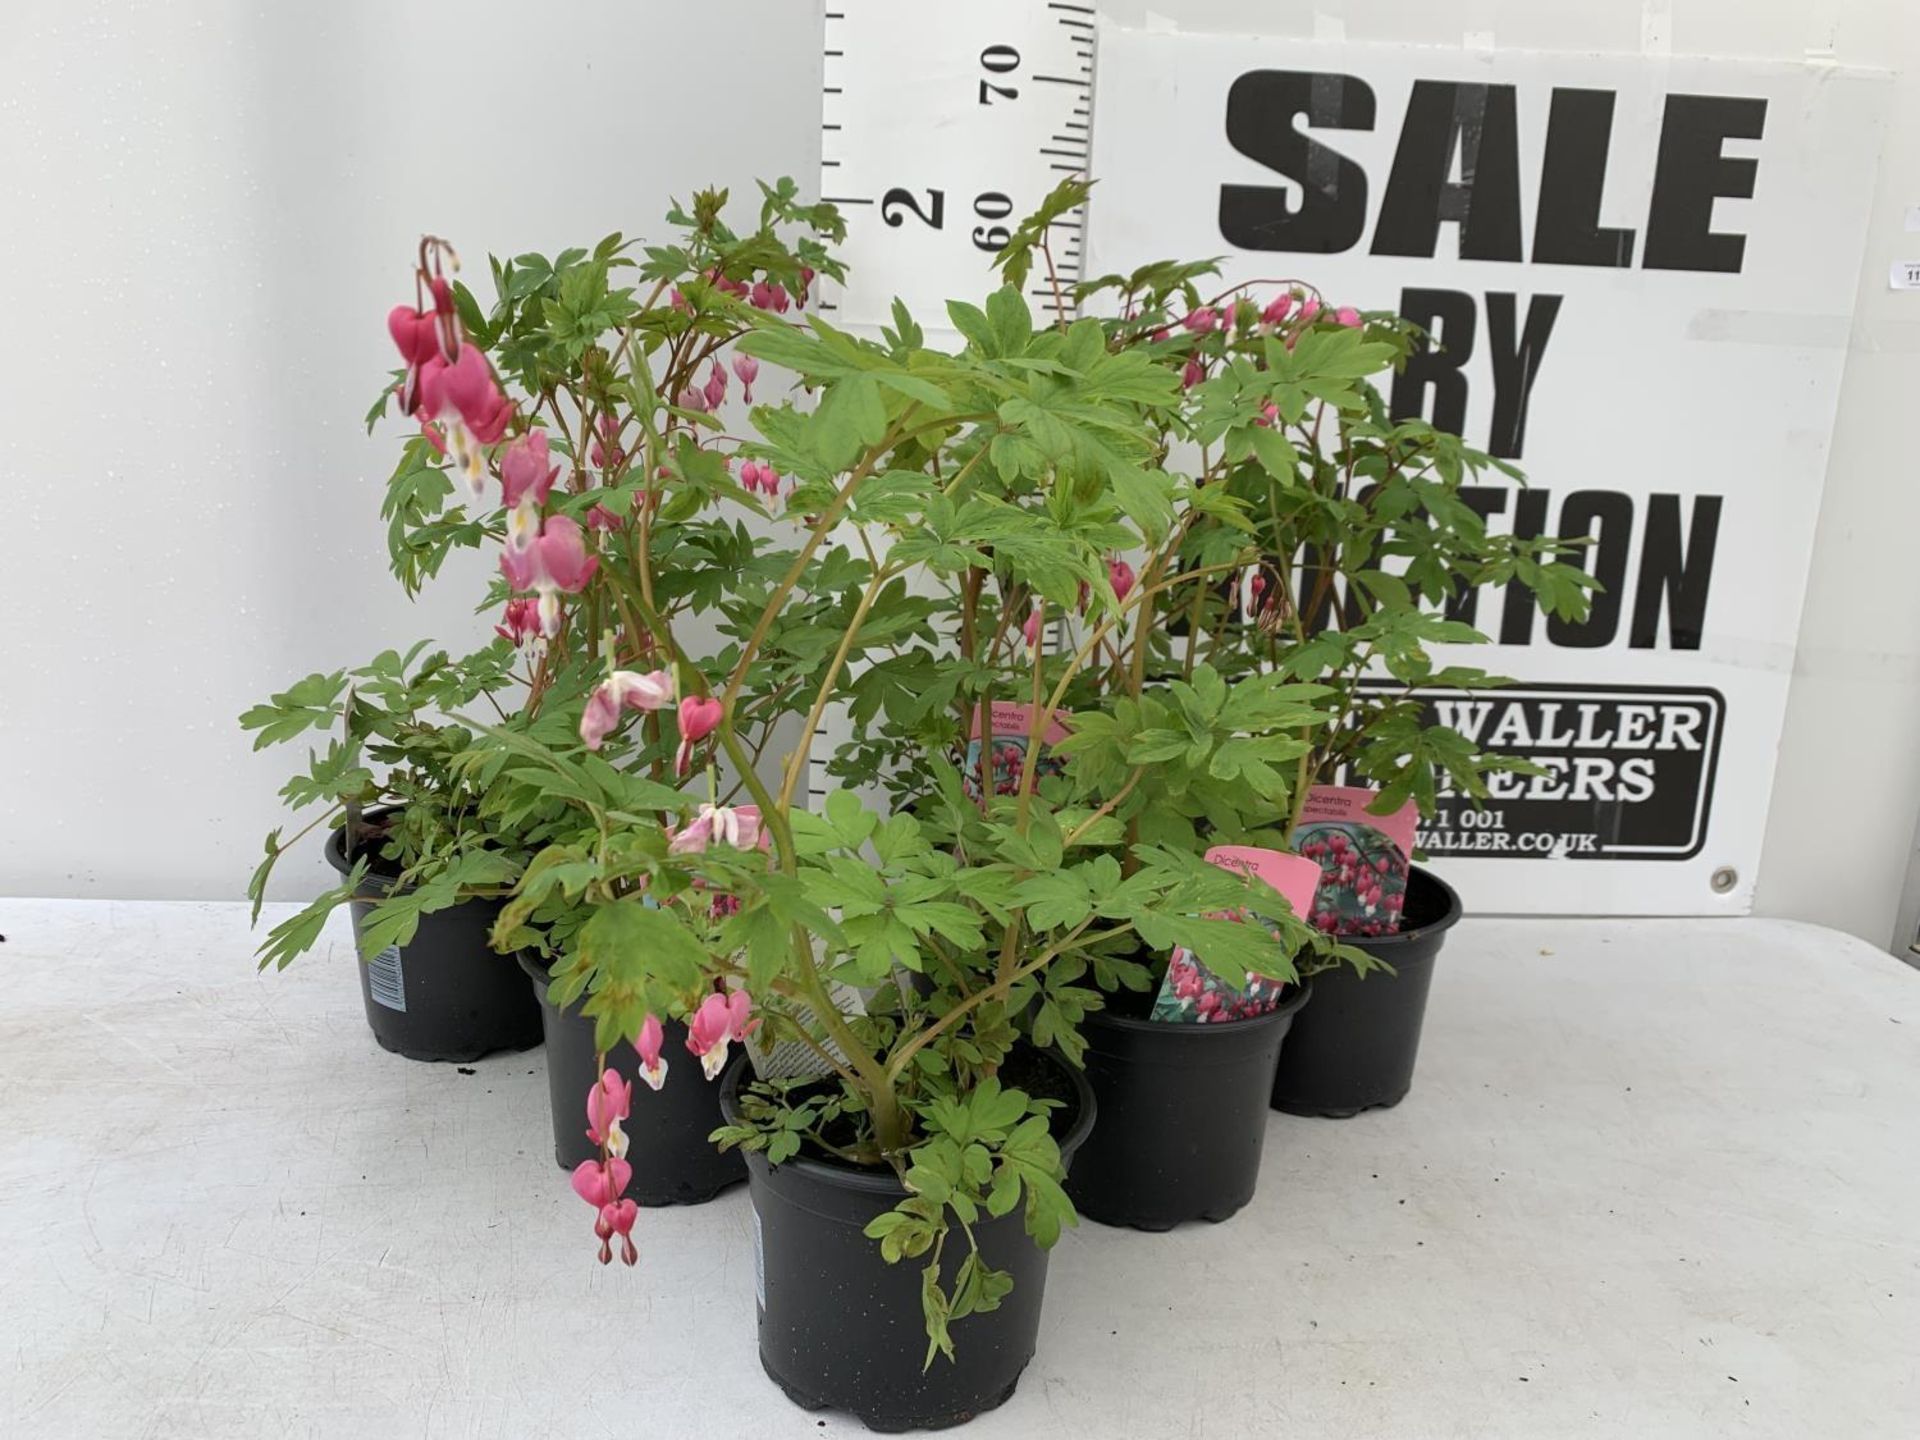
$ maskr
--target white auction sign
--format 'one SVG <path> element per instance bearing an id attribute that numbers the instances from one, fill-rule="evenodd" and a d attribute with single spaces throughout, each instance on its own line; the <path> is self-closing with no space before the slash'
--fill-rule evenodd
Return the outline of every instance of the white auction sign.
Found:
<path id="1" fill-rule="evenodd" d="M 1880 146 L 1885 77 L 1830 66 L 1350 44 L 1106 29 L 1100 31 L 1088 274 L 1126 270 L 1155 258 L 1221 256 L 1227 282 L 1301 277 L 1337 303 L 1404 314 L 1438 338 L 1390 387 L 1396 414 L 1422 414 L 1526 470 L 1525 488 L 1494 479 L 1470 495 L 1495 529 L 1597 539 L 1585 562 L 1604 585 L 1585 623 L 1548 621 L 1522 592 L 1488 587 L 1454 608 L 1495 641 L 1459 659 L 1517 679 L 1510 691 L 1429 698 L 1440 716 L 1488 745 L 1547 765 L 1548 777 L 1510 778 L 1484 810 L 1448 802 L 1422 843 L 1476 912 L 1739 914 L 1751 905 Z"/>

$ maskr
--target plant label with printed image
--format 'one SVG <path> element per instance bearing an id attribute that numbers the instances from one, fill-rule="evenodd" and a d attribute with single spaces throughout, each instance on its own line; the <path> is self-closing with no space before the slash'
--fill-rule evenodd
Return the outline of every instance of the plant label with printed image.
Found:
<path id="1" fill-rule="evenodd" d="M 1372 814 L 1368 808 L 1378 800 L 1380 792 L 1369 787 L 1313 786 L 1306 799 L 1294 839 L 1301 855 L 1318 866 L 1319 883 L 1308 918 L 1316 927 L 1336 935 L 1376 936 L 1396 932 L 1401 918 L 1418 816 L 1417 806 L 1410 801 L 1390 815 Z"/>
<path id="2" fill-rule="evenodd" d="M 976 711 L 963 764 L 963 780 L 968 795 L 977 799 L 981 791 L 983 751 L 989 758 L 994 794 L 1005 796 L 1017 793 L 1034 729 L 1035 706 L 1012 702 L 995 702 Z M 1036 764 L 1035 781 L 1064 772 L 1065 758 L 1047 753 L 1071 732 L 1059 713 L 1048 714 L 1038 731 L 1042 752 Z"/>
<path id="3" fill-rule="evenodd" d="M 1283 997 L 1284 983 L 1261 976 L 1247 975 L 1242 984 L 1230 984 L 1184 947 L 1176 947 L 1150 1014 L 1151 1020 L 1175 1023 L 1215 1023 L 1255 1017 L 1275 1009 Z M 1321 874 L 1317 865 L 1301 856 L 1257 847 L 1215 846 L 1204 854 L 1209 863 L 1259 878 L 1282 895 L 1296 916 L 1307 916 Z M 1259 922 L 1262 916 L 1242 917 Z"/>

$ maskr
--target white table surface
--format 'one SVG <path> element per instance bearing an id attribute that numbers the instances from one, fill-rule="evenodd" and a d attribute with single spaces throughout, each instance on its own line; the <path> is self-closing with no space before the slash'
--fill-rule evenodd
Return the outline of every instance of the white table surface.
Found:
<path id="1" fill-rule="evenodd" d="M 1055 1251 L 1039 1351 L 1011 1403 L 967 1428 L 970 1440 L 1004 1437 L 1915 1437 L 1920 1429 L 1920 975 L 1857 940 L 1783 921 L 1502 921 L 1462 924 L 1440 962 L 1414 1094 L 1396 1110 L 1338 1122 L 1272 1116 L 1261 1193 L 1234 1221 L 1155 1237 L 1084 1224 Z M 256 976 L 240 905 L 0 901 L 0 1437 L 789 1436 L 863 1433 L 855 1421 L 796 1410 L 758 1369 L 745 1190 L 703 1207 L 643 1213 L 638 1271 L 595 1264 L 589 1216 L 553 1163 L 541 1052 L 453 1067 L 415 1064 L 378 1050 L 365 1027 L 344 922 L 286 974 Z"/>

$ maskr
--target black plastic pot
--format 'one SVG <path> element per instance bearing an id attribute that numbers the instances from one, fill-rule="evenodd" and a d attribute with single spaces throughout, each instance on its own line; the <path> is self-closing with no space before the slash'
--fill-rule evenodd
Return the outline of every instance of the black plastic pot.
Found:
<path id="1" fill-rule="evenodd" d="M 385 1049 L 415 1061 L 468 1062 L 493 1052 L 525 1049 L 541 1042 L 541 1016 L 513 957 L 494 953 L 487 940 L 501 903 L 476 898 L 421 917 L 415 936 L 404 946 L 390 946 L 357 966 L 367 1020 L 377 1042 Z M 357 947 L 360 929 L 376 902 L 388 894 L 393 878 L 369 871 L 350 905 Z M 327 860 L 343 876 L 351 870 L 341 831 L 335 831 L 324 846 Z"/>
<path id="2" fill-rule="evenodd" d="M 771 1166 L 760 1153 L 747 1156 L 752 1207 L 759 1347 L 763 1368 L 794 1402 L 809 1410 L 836 1409 L 852 1414 L 873 1430 L 887 1432 L 958 1425 L 1008 1400 L 1035 1350 L 1049 1258 L 1024 1232 L 1021 1209 L 974 1224 L 974 1237 L 986 1262 L 1011 1273 L 1015 1284 L 996 1309 L 953 1322 L 954 1361 L 939 1356 L 923 1371 L 927 1343 L 921 1301 L 923 1259 L 888 1264 L 863 1228 L 907 1194 L 892 1174 L 802 1157 Z M 1094 1124 L 1095 1101 L 1083 1078 L 1060 1060 L 1044 1057 L 1073 1101 L 1059 1112 L 1054 1135 L 1069 1163 Z M 942 1273 L 948 1282 L 968 1250 L 958 1229 L 946 1246 Z M 720 1099 L 729 1119 L 736 1118 L 740 1074 L 730 1073 Z"/>
<path id="3" fill-rule="evenodd" d="M 1281 1055 L 1272 1091 L 1272 1107 L 1290 1114 L 1339 1118 L 1398 1104 L 1410 1090 L 1435 963 L 1447 932 L 1463 915 L 1460 897 L 1447 883 L 1421 867 L 1411 869 L 1401 930 L 1388 936 L 1352 938 L 1346 942 L 1393 966 L 1395 974 L 1376 972 L 1362 979 L 1346 966 L 1314 976 L 1315 1003 L 1296 1025 Z"/>
<path id="4" fill-rule="evenodd" d="M 1081 1151 L 1065 1186 L 1081 1214 L 1102 1223 L 1160 1232 L 1190 1220 L 1224 1221 L 1246 1205 L 1257 1186 L 1275 1064 L 1291 1028 L 1313 993 L 1309 984 L 1291 990 L 1278 1008 L 1266 1015 L 1222 1023 L 1176 1023 L 1096 1011 L 1082 1022 L 1087 1077 L 1098 1103 L 1101 1125 Z"/>
<path id="5" fill-rule="evenodd" d="M 630 1114 L 622 1126 L 629 1138 L 633 1175 L 625 1194 L 644 1207 L 703 1203 L 748 1177 L 740 1152 L 720 1153 L 707 1137 L 722 1123 L 719 1096 L 727 1072 L 709 1082 L 696 1059 L 685 1049 L 686 1027 L 679 1022 L 665 1021 L 663 1055 L 668 1064 L 668 1080 L 657 1093 L 639 1078 L 640 1060 L 631 1045 L 623 1041 L 607 1054 L 606 1064 L 634 1086 Z M 586 1160 L 598 1158 L 598 1148 L 586 1135 L 586 1096 L 597 1078 L 594 1024 L 575 1007 L 563 1011 L 548 1000 L 549 972 L 538 960 L 522 951 L 518 961 L 532 984 L 544 1028 L 556 1161 L 569 1172 Z M 745 1054 L 735 1056 L 734 1067 L 746 1066 Z"/>

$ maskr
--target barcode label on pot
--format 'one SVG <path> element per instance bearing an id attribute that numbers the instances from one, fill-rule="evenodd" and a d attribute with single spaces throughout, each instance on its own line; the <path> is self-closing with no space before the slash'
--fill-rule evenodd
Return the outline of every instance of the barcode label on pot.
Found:
<path id="1" fill-rule="evenodd" d="M 370 994 L 375 1002 L 385 1007 L 402 1013 L 406 1012 L 404 977 L 400 948 L 396 945 L 390 945 L 367 961 Z"/>
<path id="2" fill-rule="evenodd" d="M 763 1231 L 761 1219 L 756 1208 L 750 1206 L 752 1224 L 754 1275 L 757 1306 L 763 1312 L 766 1306 L 766 1294 Z"/>

